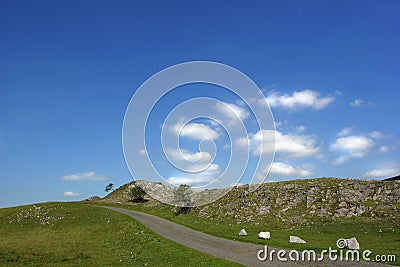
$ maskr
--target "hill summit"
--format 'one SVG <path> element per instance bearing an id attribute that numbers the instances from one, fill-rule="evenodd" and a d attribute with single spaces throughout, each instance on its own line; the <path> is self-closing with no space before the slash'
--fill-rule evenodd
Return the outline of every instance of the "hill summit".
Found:
<path id="1" fill-rule="evenodd" d="M 393 221 L 400 221 L 399 211 L 400 207 L 400 180 L 383 181 L 329 178 L 319 178 L 304 180 L 296 180 L 281 182 L 262 183 L 258 189 L 251 193 L 247 190 L 249 185 L 235 186 L 224 196 L 211 204 L 193 208 L 192 212 L 199 217 L 205 217 L 212 220 L 231 216 L 237 223 L 256 222 L 266 216 L 274 218 L 282 223 L 291 225 L 302 224 L 312 224 L 316 221 L 323 221 L 336 220 L 342 218 L 360 217 L 370 220 L 377 220 L 384 218 Z M 130 203 L 129 190 L 138 182 L 131 182 L 122 186 L 101 200 L 102 202 L 121 203 Z M 164 205 L 147 196 L 147 202 L 141 205 Z M 145 182 L 154 188 L 161 188 L 166 185 L 158 183 Z M 206 195 L 214 190 L 207 190 Z"/>

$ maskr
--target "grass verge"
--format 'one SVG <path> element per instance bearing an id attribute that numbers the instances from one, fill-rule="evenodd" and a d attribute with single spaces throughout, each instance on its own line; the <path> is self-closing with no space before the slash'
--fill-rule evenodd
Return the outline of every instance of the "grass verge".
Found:
<path id="1" fill-rule="evenodd" d="M 304 226 L 300 225 L 290 230 L 273 218 L 267 218 L 256 223 L 243 223 L 239 224 L 234 220 L 228 217 L 221 219 L 205 218 L 196 216 L 196 208 L 192 212 L 188 214 L 175 215 L 173 207 L 167 205 L 159 204 L 140 203 L 120 204 L 99 202 L 100 205 L 107 205 L 125 208 L 144 212 L 158 216 L 199 231 L 207 233 L 216 236 L 233 240 L 270 246 L 279 248 L 301 250 L 312 249 L 319 253 L 323 250 L 328 248 L 337 249 L 336 242 L 338 238 L 345 238 L 356 237 L 360 244 L 362 252 L 367 249 L 373 252 L 370 258 L 374 259 L 376 255 L 395 255 L 396 261 L 387 263 L 393 265 L 400 265 L 400 223 L 382 218 L 378 221 L 371 221 L 367 218 L 355 217 L 349 218 L 345 218 L 335 221 L 318 221 L 312 225 Z M 289 235 L 296 235 L 306 240 L 308 244 L 297 244 L 289 243 Z M 266 240 L 258 239 L 257 234 L 261 231 L 271 231 L 271 240 Z M 246 236 L 238 236 L 238 231 L 244 227 L 249 235 Z"/>
<path id="2" fill-rule="evenodd" d="M 98 207 L 76 203 L 45 203 L 4 209 L 0 209 L 0 266 L 136 266 L 241 266 L 241 265 L 219 259 L 183 246 L 161 237 L 128 216 Z"/>

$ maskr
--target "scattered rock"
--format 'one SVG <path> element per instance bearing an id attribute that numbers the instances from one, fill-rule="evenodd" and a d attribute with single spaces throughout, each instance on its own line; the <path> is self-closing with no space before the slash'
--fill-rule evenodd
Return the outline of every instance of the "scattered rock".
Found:
<path id="1" fill-rule="evenodd" d="M 302 239 L 296 236 L 290 236 L 289 241 L 291 243 L 301 243 L 305 244 L 307 242 Z"/>
<path id="2" fill-rule="evenodd" d="M 270 211 L 270 207 L 268 206 L 264 207 L 261 207 L 258 211 L 257 215 L 261 216 L 269 213 Z"/>
<path id="3" fill-rule="evenodd" d="M 286 211 L 290 209 L 290 207 L 287 207 L 285 208 L 280 211 L 281 213 L 285 213 Z"/>
<path id="4" fill-rule="evenodd" d="M 238 234 L 240 236 L 247 236 L 247 233 L 245 229 L 241 229 Z"/>
<path id="5" fill-rule="evenodd" d="M 346 216 L 349 211 L 347 208 L 339 208 L 341 209 L 337 210 L 338 214 L 341 216 Z"/>
<path id="6" fill-rule="evenodd" d="M 356 208 L 356 212 L 360 215 L 368 211 L 368 208 L 364 206 L 357 206 Z"/>
<path id="7" fill-rule="evenodd" d="M 356 215 L 353 211 L 349 211 L 346 216 L 347 217 L 351 217 Z"/>
<path id="8" fill-rule="evenodd" d="M 263 239 L 268 239 L 269 241 L 270 237 L 270 232 L 262 232 L 258 233 L 258 238 Z"/>
<path id="9" fill-rule="evenodd" d="M 356 238 L 354 236 L 353 238 L 347 239 L 346 240 L 347 244 L 347 248 L 353 250 L 359 250 L 360 248 L 360 246 Z"/>
<path id="10" fill-rule="evenodd" d="M 343 202 L 340 202 L 338 207 L 341 208 L 343 208 L 347 206 L 347 203 L 345 201 L 341 201 Z"/>

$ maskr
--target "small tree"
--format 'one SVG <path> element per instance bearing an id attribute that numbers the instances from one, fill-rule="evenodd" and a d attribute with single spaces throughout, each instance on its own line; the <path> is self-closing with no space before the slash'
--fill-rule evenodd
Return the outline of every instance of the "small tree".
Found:
<path id="1" fill-rule="evenodd" d="M 114 191 L 113 186 L 115 185 L 112 183 L 108 183 L 110 184 L 106 185 L 105 190 L 107 192 L 112 191 L 110 190 Z"/>
<path id="2" fill-rule="evenodd" d="M 174 199 L 176 203 L 180 206 L 178 211 L 175 213 L 179 214 L 183 213 L 185 214 L 189 212 L 191 204 L 193 191 L 188 185 L 183 184 L 176 188 L 174 194 Z"/>
<path id="3" fill-rule="evenodd" d="M 139 185 L 136 185 L 130 189 L 129 194 L 130 197 L 132 202 L 142 202 L 144 201 L 144 197 L 146 193 Z"/>

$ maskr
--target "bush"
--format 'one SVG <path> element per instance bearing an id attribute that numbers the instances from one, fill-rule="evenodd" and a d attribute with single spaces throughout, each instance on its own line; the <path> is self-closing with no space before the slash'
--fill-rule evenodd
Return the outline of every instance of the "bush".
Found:
<path id="1" fill-rule="evenodd" d="M 140 186 L 136 185 L 134 187 L 130 189 L 129 195 L 131 199 L 132 202 L 142 202 L 144 201 L 144 197 L 146 194 L 146 193 Z"/>

